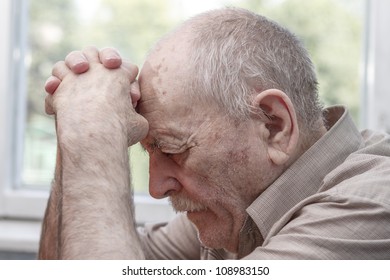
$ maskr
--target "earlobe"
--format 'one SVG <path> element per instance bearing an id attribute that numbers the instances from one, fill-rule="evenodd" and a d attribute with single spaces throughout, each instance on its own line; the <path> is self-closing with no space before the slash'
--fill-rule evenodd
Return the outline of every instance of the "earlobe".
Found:
<path id="1" fill-rule="evenodd" d="M 289 97 L 283 92 L 277 89 L 269 89 L 257 94 L 253 100 L 252 105 L 259 109 L 264 116 L 263 120 L 266 138 L 268 155 L 269 159 L 276 165 L 282 165 L 289 161 L 295 150 L 297 149 L 299 136 L 299 131 L 297 119 L 294 107 Z"/>

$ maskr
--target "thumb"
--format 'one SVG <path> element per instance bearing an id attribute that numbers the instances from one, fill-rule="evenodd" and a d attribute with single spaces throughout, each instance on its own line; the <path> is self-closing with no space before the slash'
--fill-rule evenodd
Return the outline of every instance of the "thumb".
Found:
<path id="1" fill-rule="evenodd" d="M 148 122 L 144 117 L 139 114 L 134 112 L 129 119 L 128 124 L 128 146 L 134 145 L 143 139 L 147 136 L 149 130 L 149 126 Z"/>

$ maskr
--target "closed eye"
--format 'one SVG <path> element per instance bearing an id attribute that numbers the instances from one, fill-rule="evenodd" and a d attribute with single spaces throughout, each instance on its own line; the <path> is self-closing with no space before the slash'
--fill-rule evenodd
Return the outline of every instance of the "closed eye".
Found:
<path id="1" fill-rule="evenodd" d="M 153 154 L 156 151 L 178 163 L 180 163 L 184 161 L 187 157 L 189 148 L 186 149 L 183 145 L 179 150 L 178 147 L 172 145 L 168 145 L 167 143 L 160 141 L 154 138 L 152 141 L 148 142 L 143 142 L 141 146 L 142 146 L 143 150 L 149 153 L 149 155 Z"/>

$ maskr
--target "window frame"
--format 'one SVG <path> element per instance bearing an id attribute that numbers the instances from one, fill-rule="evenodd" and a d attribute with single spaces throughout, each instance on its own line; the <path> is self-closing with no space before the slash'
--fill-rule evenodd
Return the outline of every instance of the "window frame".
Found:
<path id="1" fill-rule="evenodd" d="M 2 156 L 0 160 L 0 206 L 0 217 L 5 218 L 16 218 L 35 219 L 42 217 L 44 210 L 43 206 L 48 199 L 48 195 L 47 191 L 35 191 L 24 188 L 21 184 L 20 176 L 22 158 L 23 136 L 24 135 L 26 107 L 25 103 L 26 97 L 26 91 L 25 84 L 26 72 L 23 65 L 24 51 L 24 47 L 27 39 L 25 35 L 26 19 L 26 1 L 22 0 L 10 1 L 12 0 L 4 0 L 0 15 L 3 21 L 1 24 L 2 31 L 0 40 L 7 43 L 2 45 L 0 51 L 0 57 L 3 62 L 0 67 L 0 82 L 2 86 L 0 96 L 0 110 L 2 114 L 0 126 L 1 135 L 8 136 L 0 138 L 0 147 Z"/>
<path id="2" fill-rule="evenodd" d="M 384 0 L 379 0 L 375 1 L 365 0 L 366 8 L 365 30 L 363 43 L 364 48 L 364 52 L 362 56 L 362 79 L 363 83 L 361 93 L 361 124 L 362 128 L 367 128 L 380 131 L 385 131 L 390 134 L 390 113 L 388 107 L 390 103 L 390 84 L 388 81 L 388 76 L 390 72 L 390 39 L 388 35 L 390 32 L 390 19 L 388 16 L 390 9 L 390 1 Z"/>

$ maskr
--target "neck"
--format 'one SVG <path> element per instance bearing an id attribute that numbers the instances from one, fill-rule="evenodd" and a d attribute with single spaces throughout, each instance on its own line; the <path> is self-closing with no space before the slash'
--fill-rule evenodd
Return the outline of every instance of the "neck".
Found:
<path id="1" fill-rule="evenodd" d="M 322 137 L 327 133 L 327 130 L 325 126 L 321 120 L 321 123 L 316 130 L 306 130 L 302 132 L 301 131 L 300 140 L 300 144 L 296 155 L 293 160 L 294 161 L 297 159 L 313 145 Z"/>

